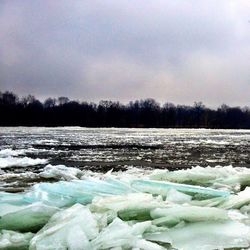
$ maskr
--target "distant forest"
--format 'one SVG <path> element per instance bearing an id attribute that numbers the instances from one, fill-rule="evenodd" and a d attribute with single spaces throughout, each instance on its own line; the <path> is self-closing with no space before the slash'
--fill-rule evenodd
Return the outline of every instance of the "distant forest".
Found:
<path id="1" fill-rule="evenodd" d="M 43 103 L 38 100 L 32 95 L 20 98 L 15 94 L 7 91 L 8 92 L 0 93 L 0 126 L 73 126 L 96 127 L 143 127 L 147 128 L 151 127 L 160 128 L 210 128 L 237 129 L 241 128 L 243 129 L 250 128 L 250 109 L 247 107 L 242 108 L 238 107 L 230 107 L 224 104 L 216 109 L 212 109 L 208 108 L 200 102 L 195 102 L 193 106 L 180 105 L 176 105 L 167 102 L 162 106 L 153 99 L 149 99 L 132 101 L 125 105 L 118 102 L 106 101 L 100 101 L 99 104 L 70 100 L 67 97 L 51 98 L 46 99 Z"/>

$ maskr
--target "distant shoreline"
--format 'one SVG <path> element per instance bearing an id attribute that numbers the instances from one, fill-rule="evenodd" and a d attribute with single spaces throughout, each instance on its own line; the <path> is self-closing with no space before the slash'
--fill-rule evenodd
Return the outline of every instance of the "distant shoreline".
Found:
<path id="1" fill-rule="evenodd" d="M 22 128 L 68 128 L 66 127 L 73 128 L 77 128 L 96 129 L 167 129 L 176 129 L 176 130 L 180 129 L 187 130 L 197 130 L 201 129 L 208 130 L 238 130 L 236 131 L 243 130 L 250 130 L 250 126 L 249 128 L 215 128 L 197 127 L 116 127 L 112 126 L 108 127 L 88 126 L 69 125 L 65 126 L 61 125 L 52 126 L 34 125 L 0 125 L 0 128 L 12 128 L 10 127 L 16 128 L 20 127 L 20 128 L 24 127 Z"/>
<path id="2" fill-rule="evenodd" d="M 177 105 L 167 102 L 163 105 L 161 105 L 153 99 L 149 99 L 133 101 L 126 105 L 119 102 L 105 101 L 100 101 L 99 104 L 85 102 L 73 101 L 66 97 L 52 98 L 48 98 L 42 103 L 33 96 L 29 95 L 21 98 L 9 91 L 2 93 L 0 91 L 0 127 L 8 126 L 47 127 L 72 126 L 76 126 L 94 128 L 163 128 L 196 129 L 200 128 L 209 129 L 250 129 L 250 108 L 246 107 L 231 107 L 224 104 L 216 109 L 211 109 L 207 107 L 201 102 L 195 102 L 193 106 L 181 105 Z"/>

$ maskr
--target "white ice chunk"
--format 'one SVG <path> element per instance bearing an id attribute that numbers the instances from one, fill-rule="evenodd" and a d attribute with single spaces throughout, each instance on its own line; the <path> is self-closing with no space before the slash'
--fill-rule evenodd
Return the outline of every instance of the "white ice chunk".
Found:
<path id="1" fill-rule="evenodd" d="M 239 209 L 244 206 L 250 204 L 250 187 L 246 187 L 246 189 L 244 191 L 240 192 L 236 195 L 232 195 L 222 204 L 219 207 L 226 209 Z"/>
<path id="2" fill-rule="evenodd" d="M 227 220 L 229 217 L 227 211 L 222 209 L 216 208 L 206 207 L 202 207 L 186 205 L 180 206 L 182 205 L 169 205 L 168 207 L 164 208 L 157 208 L 151 211 L 150 214 L 152 218 L 156 219 L 162 217 L 166 217 L 170 219 L 175 219 L 175 218 L 181 221 L 182 220 L 188 222 L 209 221 Z"/>
<path id="3" fill-rule="evenodd" d="M 96 212 L 102 211 L 104 209 L 108 209 L 113 210 L 117 212 L 119 217 L 126 221 L 135 219 L 138 220 L 142 220 L 151 219 L 150 215 L 150 211 L 155 208 L 160 207 L 165 207 L 167 203 L 162 202 L 162 197 L 156 198 L 149 194 L 140 193 L 131 194 L 120 196 L 116 196 L 104 198 L 97 198 L 93 200 L 91 207 L 92 210 Z"/>
<path id="4" fill-rule="evenodd" d="M 181 204 L 185 203 L 189 203 L 191 201 L 192 197 L 192 196 L 185 194 L 174 189 L 170 189 L 167 193 L 166 201 L 167 200 L 168 201 L 172 201 L 170 202 Z"/>
<path id="5" fill-rule="evenodd" d="M 89 241 L 94 238 L 98 235 L 98 229 L 96 221 L 94 217 L 88 209 L 80 204 L 77 204 L 69 208 L 53 215 L 49 221 L 35 236 L 31 241 L 30 250 L 38 250 L 45 249 L 49 250 L 58 249 L 63 250 L 72 249 L 72 250 L 76 249 L 83 250 L 87 249 L 91 249 Z"/>
<path id="6" fill-rule="evenodd" d="M 250 169 L 233 167 L 231 165 L 229 166 L 204 167 L 197 166 L 190 169 L 178 170 L 174 171 L 158 170 L 153 173 L 150 177 L 153 180 L 161 180 L 173 182 L 189 184 L 214 187 L 219 187 L 229 189 L 238 189 L 238 185 L 250 185 Z"/>
<path id="7" fill-rule="evenodd" d="M 193 196 L 202 198 L 215 197 L 226 197 L 230 195 L 230 193 L 225 191 L 222 191 L 210 188 L 207 188 L 199 186 L 189 185 L 185 184 L 173 183 L 164 181 L 160 181 L 138 180 L 134 180 L 132 181 L 131 182 L 131 186 L 139 191 L 154 194 L 163 195 L 161 196 L 166 196 L 170 189 L 174 189 L 180 192 L 182 192 Z"/>
<path id="8" fill-rule="evenodd" d="M 131 248 L 135 243 L 137 239 L 132 233 L 132 229 L 129 225 L 118 218 L 116 218 L 112 223 L 108 225 L 108 227 L 103 230 L 92 242 L 93 249 L 108 249 L 116 247 L 121 247 L 127 249 Z"/>
<path id="9" fill-rule="evenodd" d="M 112 223 L 99 234 L 97 238 L 92 241 L 93 249 L 130 249 L 153 250 L 161 250 L 165 249 L 157 244 L 147 241 L 143 237 L 143 233 L 151 226 L 151 222 L 147 221 L 139 223 L 134 224 L 131 228 L 128 224 L 117 218 L 112 222 Z"/>
<path id="10" fill-rule="evenodd" d="M 142 240 L 138 240 L 135 245 L 136 248 L 137 246 L 138 250 L 165 250 L 167 249 L 155 243 L 148 241 L 144 239 L 140 239 Z"/>
<path id="11" fill-rule="evenodd" d="M 36 165 L 42 164 L 46 164 L 48 161 L 49 160 L 37 158 L 35 159 L 27 157 L 15 157 L 9 156 L 5 158 L 0 158 L 0 168 L 13 167 L 11 166 L 20 167 L 24 167 Z"/>
<path id="12" fill-rule="evenodd" d="M 30 241 L 33 236 L 33 233 L 22 233 L 6 230 L 2 230 L 0 233 L 0 249 L 7 250 L 7 249 L 14 250 L 28 249 Z"/>
<path id="13" fill-rule="evenodd" d="M 0 157 L 5 157 L 14 156 L 23 155 L 25 154 L 25 150 L 23 149 L 18 150 L 14 150 L 9 148 L 10 149 L 4 149 L 0 150 Z"/>
<path id="14" fill-rule="evenodd" d="M 208 221 L 206 222 L 200 222 L 187 224 L 182 227 L 177 227 L 165 232 L 150 234 L 146 235 L 145 238 L 154 242 L 171 243 L 172 247 L 176 249 L 183 250 L 208 250 L 234 248 L 240 249 L 249 247 L 250 245 L 249 241 L 250 227 L 238 222 L 233 221 L 217 222 L 212 222 Z"/>
<path id="15" fill-rule="evenodd" d="M 54 166 L 50 164 L 46 166 L 45 166 L 44 170 L 39 175 L 45 178 L 54 178 L 61 179 L 69 181 L 69 180 L 80 179 L 83 174 L 82 171 L 76 168 L 71 167 L 67 167 L 64 165 L 56 165 Z"/>
<path id="16" fill-rule="evenodd" d="M 5 203 L 0 203 L 0 229 L 17 230 L 17 231 L 28 232 L 36 231 L 46 224 L 49 219 L 55 212 L 59 211 L 59 209 L 55 207 L 45 205 L 39 202 L 27 205 L 13 205 Z"/>

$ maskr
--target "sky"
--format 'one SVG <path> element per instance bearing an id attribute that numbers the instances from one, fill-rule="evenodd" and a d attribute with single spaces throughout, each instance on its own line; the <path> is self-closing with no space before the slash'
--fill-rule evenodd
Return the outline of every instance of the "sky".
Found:
<path id="1" fill-rule="evenodd" d="M 231 106 L 250 106 L 250 0 L 145 0 L 76 0 L 72 1 L 64 0 L 0 0 L 0 91 L 12 91 L 21 96 L 31 94 L 42 100 L 48 97 L 55 97 L 64 96 L 82 101 L 90 101 L 111 100 L 126 103 L 131 100 L 153 98 L 161 103 L 168 102 L 191 105 L 196 101 L 201 101 L 208 106 L 213 107 L 226 103 Z"/>

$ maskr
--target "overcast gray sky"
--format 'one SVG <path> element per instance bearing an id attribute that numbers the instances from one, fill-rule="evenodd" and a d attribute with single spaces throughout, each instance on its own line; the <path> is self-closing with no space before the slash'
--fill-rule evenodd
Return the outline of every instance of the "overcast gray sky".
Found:
<path id="1" fill-rule="evenodd" d="M 70 98 L 97 102 L 102 99 L 118 100 L 125 103 L 130 100 L 152 97 L 161 102 L 170 102 L 182 104 L 191 104 L 195 101 L 201 101 L 210 106 L 216 106 L 225 103 L 232 105 L 250 105 L 250 0 L 244 0 L 129 0 L 83 0 L 79 1 L 57 0 L 1 0 L 0 5 L 0 91 L 10 90 L 20 95 L 32 94 L 41 99 L 48 97 L 68 96 Z"/>

